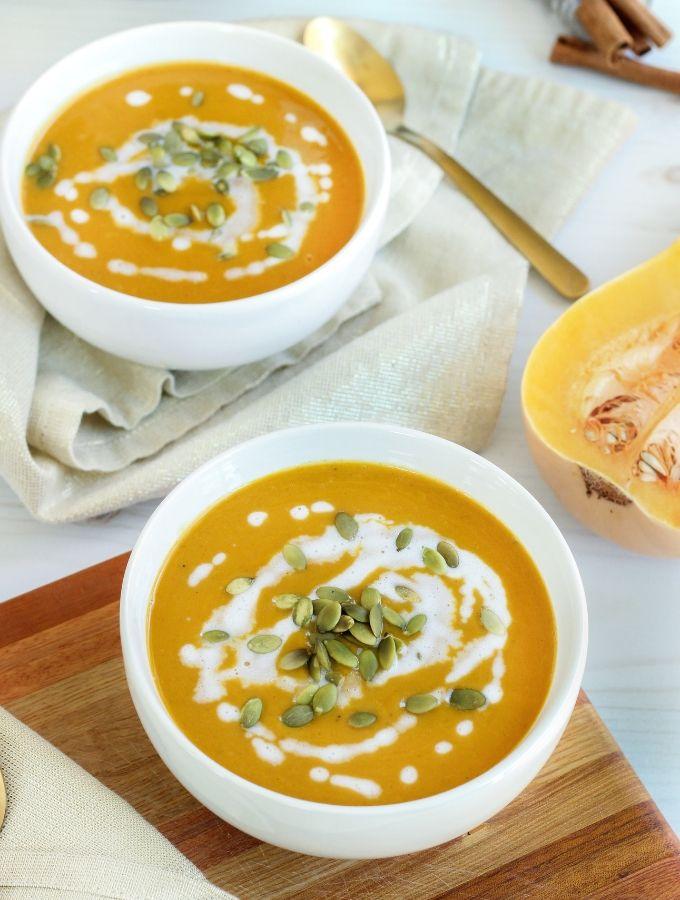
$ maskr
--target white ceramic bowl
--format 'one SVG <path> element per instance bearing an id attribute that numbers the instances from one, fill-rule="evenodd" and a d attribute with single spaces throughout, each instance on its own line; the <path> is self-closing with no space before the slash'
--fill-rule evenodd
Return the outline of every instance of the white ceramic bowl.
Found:
<path id="1" fill-rule="evenodd" d="M 172 491 L 151 516 L 132 553 L 124 578 L 121 606 L 121 637 L 128 684 L 140 719 L 155 748 L 179 781 L 205 806 L 240 829 L 272 844 L 307 854 L 358 858 L 391 856 L 425 849 L 463 834 L 498 812 L 528 784 L 549 757 L 571 716 L 584 670 L 587 640 L 587 614 L 583 588 L 574 559 L 558 529 L 537 501 L 508 475 L 478 455 L 438 437 L 393 426 L 359 423 L 308 426 L 272 433 L 233 448 L 199 468 Z M 531 731 L 504 760 L 468 783 L 431 797 L 397 804 L 362 807 L 315 803 L 285 796 L 249 782 L 220 766 L 194 746 L 174 723 L 160 699 L 151 672 L 147 650 L 147 612 L 154 582 L 165 558 L 186 527 L 215 502 L 249 482 L 283 468 L 311 462 L 336 459 L 370 461 L 395 465 L 438 478 L 474 498 L 504 522 L 527 548 L 543 576 L 554 607 L 558 639 L 556 670 L 547 701 Z"/>
<path id="2" fill-rule="evenodd" d="M 323 60 L 295 42 L 258 30 L 224 23 L 182 22 L 153 25 L 116 34 L 82 47 L 53 66 L 33 84 L 18 103 L 6 127 L 0 151 L 0 221 L 12 257 L 32 291 L 52 315 L 85 340 L 116 355 L 146 364 L 179 369 L 206 369 L 248 363 L 287 348 L 316 330 L 332 317 L 363 277 L 375 252 L 388 200 L 390 161 L 384 130 L 371 104 L 354 84 Z M 50 254 L 33 235 L 21 213 L 20 192 L 24 166 L 36 138 L 62 106 L 90 86 L 137 67 L 153 63 L 188 59 L 212 61 L 258 70 L 296 87 L 327 109 L 346 131 L 363 165 L 366 193 L 365 208 L 357 232 L 330 260 L 303 278 L 275 290 L 242 300 L 201 304 L 174 304 L 136 298 L 97 284 L 72 271 Z"/>

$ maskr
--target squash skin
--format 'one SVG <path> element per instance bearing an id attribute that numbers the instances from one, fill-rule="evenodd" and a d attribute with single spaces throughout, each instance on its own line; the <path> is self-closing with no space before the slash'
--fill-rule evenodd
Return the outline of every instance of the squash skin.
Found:
<path id="1" fill-rule="evenodd" d="M 543 477 L 567 509 L 593 531 L 632 551 L 656 557 L 680 557 L 680 488 L 677 465 L 679 450 L 677 417 L 680 407 L 678 351 L 680 332 L 680 240 L 661 254 L 592 292 L 571 306 L 540 338 L 527 361 L 522 384 L 522 405 L 527 443 Z M 633 439 L 600 453 L 588 431 L 593 415 L 599 413 L 603 422 L 616 422 L 617 408 L 603 405 L 593 410 L 593 395 L 580 393 L 584 384 L 591 385 L 593 375 L 611 370 L 624 373 L 616 390 L 633 397 L 621 397 L 624 403 L 638 396 L 645 403 L 654 392 L 645 389 L 645 383 L 656 389 L 661 382 L 644 374 L 663 372 L 669 391 L 651 411 L 649 422 L 641 417 Z M 658 478 L 653 496 L 639 471 L 640 450 L 646 448 L 661 419 L 673 410 L 674 462 L 667 483 Z M 618 351 L 641 351 L 640 369 L 630 368 L 630 358 L 624 363 Z M 660 348 L 658 357 L 639 350 Z M 604 436 L 617 425 L 604 425 Z M 604 392 L 599 401 L 615 395 Z M 626 335 L 635 335 L 632 343 Z"/>

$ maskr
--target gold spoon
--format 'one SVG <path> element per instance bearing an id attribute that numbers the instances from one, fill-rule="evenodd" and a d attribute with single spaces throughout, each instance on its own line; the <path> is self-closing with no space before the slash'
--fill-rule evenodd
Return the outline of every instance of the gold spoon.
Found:
<path id="1" fill-rule="evenodd" d="M 561 295 L 575 300 L 589 290 L 588 278 L 513 210 L 494 194 L 460 164 L 429 139 L 413 131 L 404 124 L 405 94 L 402 83 L 390 63 L 363 37 L 342 21 L 327 17 L 316 17 L 308 23 L 303 33 L 303 44 L 338 67 L 361 88 L 375 106 L 387 132 L 417 147 L 440 165 L 462 193 L 478 207 L 495 227 Z"/>

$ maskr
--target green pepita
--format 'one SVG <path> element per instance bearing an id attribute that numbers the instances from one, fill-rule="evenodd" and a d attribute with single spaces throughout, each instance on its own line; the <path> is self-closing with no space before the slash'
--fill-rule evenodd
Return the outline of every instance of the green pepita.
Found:
<path id="1" fill-rule="evenodd" d="M 286 245 L 281 243 L 276 242 L 266 245 L 265 250 L 266 254 L 271 257 L 283 260 L 290 259 L 295 255 L 293 250 Z"/>
<path id="2" fill-rule="evenodd" d="M 99 147 L 99 154 L 105 161 L 109 162 L 113 162 L 117 161 L 118 157 L 116 150 L 112 147 L 107 145 Z"/>
<path id="3" fill-rule="evenodd" d="M 332 665 L 330 656 L 324 642 L 319 640 L 316 645 L 316 654 L 320 667 L 326 670 L 330 670 Z"/>
<path id="4" fill-rule="evenodd" d="M 396 647 L 394 639 L 391 635 L 388 635 L 382 639 L 378 647 L 377 656 L 382 669 L 387 670 L 393 666 L 396 660 Z"/>
<path id="5" fill-rule="evenodd" d="M 310 676 L 316 683 L 320 682 L 322 674 L 322 668 L 318 658 L 318 654 L 314 654 L 316 655 L 311 656 L 308 665 L 308 669 Z"/>
<path id="6" fill-rule="evenodd" d="M 381 594 L 375 587 L 367 587 L 362 592 L 360 602 L 362 607 L 370 611 L 371 608 L 376 604 L 381 602 Z"/>
<path id="7" fill-rule="evenodd" d="M 199 162 L 200 158 L 198 154 L 192 151 L 184 151 L 182 152 L 178 152 L 172 155 L 172 162 L 177 165 L 187 167 L 194 165 Z"/>
<path id="8" fill-rule="evenodd" d="M 178 185 L 177 179 L 171 173 L 166 170 L 160 170 L 157 175 L 157 184 L 160 189 L 168 193 L 172 193 L 177 189 Z"/>
<path id="9" fill-rule="evenodd" d="M 276 165 L 284 169 L 289 169 L 293 167 L 293 159 L 291 155 L 287 150 L 283 149 L 279 149 L 276 154 L 275 161 Z"/>
<path id="10" fill-rule="evenodd" d="M 194 91 L 191 97 L 191 105 L 194 107 L 200 107 L 203 103 L 205 98 L 205 94 L 202 90 Z"/>
<path id="11" fill-rule="evenodd" d="M 293 608 L 292 617 L 295 624 L 299 627 L 305 627 L 311 620 L 313 612 L 313 605 L 311 600 L 307 597 L 301 595 L 297 600 Z"/>
<path id="12" fill-rule="evenodd" d="M 137 140 L 144 144 L 148 146 L 152 146 L 162 140 L 162 135 L 158 133 L 154 132 L 146 132 L 138 135 Z"/>
<path id="13" fill-rule="evenodd" d="M 41 171 L 39 175 L 37 176 L 36 183 L 39 188 L 44 189 L 49 187 L 55 182 L 56 178 L 56 170 L 49 172 Z"/>
<path id="14" fill-rule="evenodd" d="M 291 609 L 295 606 L 299 599 L 301 599 L 299 594 L 287 593 L 274 596 L 272 601 L 277 608 L 282 610 Z"/>
<path id="15" fill-rule="evenodd" d="M 418 603 L 421 599 L 419 594 L 412 588 L 406 585 L 400 584 L 395 587 L 396 594 L 403 600 L 412 603 Z"/>
<path id="16" fill-rule="evenodd" d="M 312 701 L 312 706 L 313 712 L 317 715 L 325 714 L 332 710 L 336 704 L 338 695 L 338 687 L 333 683 L 327 683 L 318 689 L 315 694 Z"/>
<path id="17" fill-rule="evenodd" d="M 282 552 L 285 561 L 294 569 L 300 571 L 306 569 L 307 561 L 303 551 L 298 545 L 288 543 L 284 546 Z"/>
<path id="18" fill-rule="evenodd" d="M 152 238 L 159 241 L 163 240 L 169 237 L 171 233 L 171 229 L 167 226 L 163 220 L 163 217 L 159 215 L 155 215 L 152 219 L 149 225 L 149 232 Z"/>
<path id="19" fill-rule="evenodd" d="M 350 634 L 359 642 L 369 647 L 374 647 L 377 642 L 376 636 L 371 629 L 366 624 L 360 623 L 355 623 L 350 630 Z"/>
<path id="20" fill-rule="evenodd" d="M 253 652 L 260 654 L 270 653 L 278 649 L 282 645 L 282 640 L 279 636 L 270 634 L 264 634 L 252 637 L 247 643 L 247 647 Z"/>
<path id="21" fill-rule="evenodd" d="M 162 146 L 158 145 L 150 148 L 151 161 L 155 167 L 160 167 L 167 163 L 168 159 L 167 154 Z"/>
<path id="22" fill-rule="evenodd" d="M 180 228 L 188 226 L 191 222 L 191 218 L 187 215 L 183 213 L 171 213 L 164 216 L 164 222 L 169 226 L 173 228 Z"/>
<path id="23" fill-rule="evenodd" d="M 148 189 L 151 184 L 152 178 L 152 170 L 146 166 L 138 170 L 134 178 L 135 184 L 138 189 L 142 191 Z"/>
<path id="24" fill-rule="evenodd" d="M 257 697 L 253 697 L 246 702 L 241 709 L 239 720 L 242 727 L 246 729 L 252 728 L 260 719 L 263 707 L 263 703 L 261 699 Z"/>
<path id="25" fill-rule="evenodd" d="M 355 518 L 346 512 L 341 511 L 336 514 L 334 522 L 335 527 L 339 534 L 346 540 L 350 541 L 354 539 L 358 532 L 358 524 Z"/>
<path id="26" fill-rule="evenodd" d="M 47 172 L 51 172 L 57 168 L 57 164 L 54 158 L 50 155 L 46 153 L 39 156 L 37 160 L 37 164 L 41 170 Z"/>
<path id="27" fill-rule="evenodd" d="M 358 657 L 353 653 L 349 649 L 345 644 L 338 640 L 333 639 L 326 642 L 326 648 L 330 656 L 337 662 L 350 668 L 357 669 L 359 662 Z"/>
<path id="28" fill-rule="evenodd" d="M 409 546 L 413 536 L 413 530 L 409 527 L 404 527 L 398 534 L 395 542 L 397 551 L 400 551 Z"/>
<path id="29" fill-rule="evenodd" d="M 208 205 L 206 212 L 206 218 L 208 223 L 214 228 L 220 227 L 226 221 L 226 214 L 222 204 L 214 202 Z"/>
<path id="30" fill-rule="evenodd" d="M 358 711 L 349 716 L 348 723 L 352 728 L 364 728 L 373 725 L 377 720 L 377 716 L 373 713 L 362 711 Z"/>
<path id="31" fill-rule="evenodd" d="M 165 151 L 172 156 L 173 155 L 181 151 L 183 143 L 177 131 L 173 129 L 168 132 L 163 139 L 162 145 Z"/>
<path id="32" fill-rule="evenodd" d="M 30 162 L 25 168 L 25 175 L 32 178 L 40 174 L 41 170 L 39 165 L 34 162 Z"/>
<path id="33" fill-rule="evenodd" d="M 402 630 L 404 630 L 406 626 L 406 621 L 401 614 L 390 607 L 386 606 L 383 606 L 383 617 L 386 622 L 391 625 Z"/>
<path id="34" fill-rule="evenodd" d="M 287 727 L 300 727 L 305 725 L 312 721 L 314 717 L 314 713 L 310 705 L 302 704 L 295 704 L 286 710 L 281 716 L 281 720 Z"/>
<path id="35" fill-rule="evenodd" d="M 467 688 L 457 688 L 452 691 L 449 700 L 450 705 L 459 710 L 466 711 L 475 710 L 485 705 L 486 701 L 486 697 L 482 692 L 475 689 Z"/>
<path id="36" fill-rule="evenodd" d="M 312 699 L 319 687 L 315 684 L 311 684 L 306 686 L 294 700 L 295 704 L 307 705 L 311 704 Z"/>
<path id="37" fill-rule="evenodd" d="M 424 547 L 422 553 L 422 560 L 426 567 L 435 574 L 444 574 L 446 570 L 447 566 L 445 559 L 438 551 L 432 548 Z"/>
<path id="38" fill-rule="evenodd" d="M 374 652 L 370 650 L 363 650 L 359 657 L 359 672 L 365 681 L 370 682 L 377 672 L 379 663 Z"/>
<path id="39" fill-rule="evenodd" d="M 62 157 L 62 152 L 60 146 L 53 143 L 49 143 L 47 149 L 47 154 L 58 163 Z"/>
<path id="40" fill-rule="evenodd" d="M 346 614 L 342 614 L 339 619 L 337 623 L 332 630 L 335 633 L 344 633 L 350 630 L 354 624 L 354 619 L 350 616 Z"/>
<path id="41" fill-rule="evenodd" d="M 110 193 L 108 189 L 104 187 L 98 187 L 92 191 L 89 197 L 89 203 L 91 207 L 96 210 L 104 210 L 108 205 L 110 197 Z"/>
<path id="42" fill-rule="evenodd" d="M 426 693 L 423 693 L 410 696 L 405 703 L 407 711 L 418 715 L 426 713 L 434 709 L 438 704 L 436 697 L 431 694 Z"/>
<path id="43" fill-rule="evenodd" d="M 199 207 L 195 204 L 190 204 L 190 211 L 193 222 L 201 222 L 203 219 L 203 213 Z"/>
<path id="44" fill-rule="evenodd" d="M 300 204 L 299 208 L 302 212 L 311 213 L 315 211 L 315 205 L 309 201 L 305 201 Z"/>
<path id="45" fill-rule="evenodd" d="M 218 168 L 216 172 L 216 176 L 221 179 L 227 179 L 233 175 L 238 169 L 238 165 L 235 163 L 230 161 L 224 163 Z"/>
<path id="46" fill-rule="evenodd" d="M 409 635 L 413 635 L 421 631 L 427 620 L 427 616 L 421 613 L 414 616 L 408 621 L 405 628 L 405 632 Z"/>
<path id="47" fill-rule="evenodd" d="M 220 195 L 225 195 L 229 193 L 229 185 L 227 179 L 219 179 L 214 182 L 215 189 Z"/>
<path id="48" fill-rule="evenodd" d="M 309 658 L 309 654 L 306 649 L 300 648 L 291 651 L 285 654 L 278 661 L 280 668 L 287 671 L 297 669 L 307 665 Z"/>
<path id="49" fill-rule="evenodd" d="M 383 610 L 382 603 L 376 603 L 371 609 L 369 615 L 369 622 L 371 630 L 376 637 L 380 637 L 383 630 Z"/>
<path id="50" fill-rule="evenodd" d="M 437 550 L 444 559 L 448 567 L 455 568 L 459 565 L 459 555 L 455 547 L 449 542 L 441 540 L 437 545 Z"/>
<path id="51" fill-rule="evenodd" d="M 262 138 L 255 138 L 244 143 L 246 147 L 258 156 L 262 156 L 267 153 L 268 147 L 266 139 Z"/>
<path id="52" fill-rule="evenodd" d="M 229 582 L 226 587 L 226 592 L 234 596 L 238 595 L 246 591 L 253 583 L 255 579 L 251 577 L 237 577 Z"/>
<path id="53" fill-rule="evenodd" d="M 257 158 L 255 154 L 246 147 L 239 144 L 234 147 L 234 155 L 238 161 L 243 167 L 253 168 L 257 167 Z"/>
<path id="54" fill-rule="evenodd" d="M 343 609 L 345 613 L 353 618 L 356 622 L 367 623 L 369 619 L 369 611 L 363 607 L 353 602 L 350 602 L 343 605 Z"/>
<path id="55" fill-rule="evenodd" d="M 351 597 L 347 592 L 334 586 L 322 586 L 316 589 L 316 594 L 319 599 L 326 600 L 332 600 L 341 604 L 351 602 Z"/>
<path id="56" fill-rule="evenodd" d="M 481 625 L 489 632 L 496 635 L 501 636 L 506 633 L 506 627 L 498 615 L 493 610 L 488 607 L 482 607 L 480 614 Z"/>
<path id="57" fill-rule="evenodd" d="M 337 624 L 342 614 L 341 604 L 336 601 L 328 601 L 320 611 L 317 616 L 316 624 L 319 632 L 325 632 L 332 631 Z"/>
<path id="58" fill-rule="evenodd" d="M 201 637 L 206 641 L 210 643 L 218 643 L 229 639 L 229 633 L 223 630 L 217 629 L 211 629 L 202 633 Z"/>
<path id="59" fill-rule="evenodd" d="M 179 133 L 181 137 L 187 144 L 194 145 L 200 145 L 201 142 L 200 137 L 196 129 L 190 126 L 181 124 L 179 128 Z"/>
<path id="60" fill-rule="evenodd" d="M 152 197 L 144 196 L 140 198 L 139 203 L 142 213 L 148 217 L 151 218 L 158 215 L 158 204 Z"/>

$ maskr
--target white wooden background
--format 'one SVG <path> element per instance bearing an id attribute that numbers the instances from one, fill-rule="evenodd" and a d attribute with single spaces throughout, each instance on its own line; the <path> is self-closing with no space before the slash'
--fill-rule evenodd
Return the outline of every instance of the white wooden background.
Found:
<path id="1" fill-rule="evenodd" d="M 589 273 L 595 286 L 667 247 L 680 231 L 680 98 L 617 82 L 595 74 L 550 66 L 546 60 L 559 25 L 540 0 L 288 0 L 284 3 L 273 0 L 88 0 L 0 0 L 0 109 L 10 105 L 38 74 L 67 52 L 92 39 L 120 29 L 155 21 L 196 18 L 222 20 L 271 15 L 345 14 L 396 20 L 449 30 L 477 43 L 487 66 L 560 80 L 630 105 L 640 117 L 637 132 L 611 162 L 558 237 L 558 245 Z M 671 824 L 680 831 L 680 561 L 657 561 L 634 556 L 588 533 L 561 508 L 529 459 L 522 432 L 519 397 L 520 376 L 526 356 L 538 337 L 564 308 L 563 302 L 533 276 L 527 294 L 502 415 L 486 455 L 513 475 L 538 497 L 561 527 L 580 565 L 589 599 L 591 639 L 584 687 Z M 0 482 L 0 599 L 7 598 L 129 549 L 154 506 L 152 501 L 126 510 L 109 519 L 64 526 L 46 526 L 33 521 L 4 483 Z M 675 0 L 656 0 L 655 9 L 680 33 L 680 4 Z M 659 63 L 680 68 L 680 38 L 657 57 Z"/>

